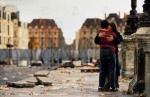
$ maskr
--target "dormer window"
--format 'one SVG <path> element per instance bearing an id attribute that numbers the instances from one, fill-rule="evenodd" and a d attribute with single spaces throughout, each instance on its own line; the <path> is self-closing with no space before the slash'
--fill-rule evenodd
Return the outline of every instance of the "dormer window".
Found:
<path id="1" fill-rule="evenodd" d="M 17 22 L 14 22 L 14 26 L 17 26 Z"/>
<path id="2" fill-rule="evenodd" d="M 114 21 L 116 19 L 113 17 L 112 16 L 111 21 Z"/>
<path id="3" fill-rule="evenodd" d="M 0 9 L 0 17 L 3 15 L 1 14 L 2 12 Z"/>

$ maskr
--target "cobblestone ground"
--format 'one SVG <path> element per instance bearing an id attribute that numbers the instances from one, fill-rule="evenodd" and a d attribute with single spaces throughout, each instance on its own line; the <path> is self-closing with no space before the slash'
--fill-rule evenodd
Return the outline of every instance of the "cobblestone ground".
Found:
<path id="1" fill-rule="evenodd" d="M 128 95 L 123 92 L 127 90 L 129 81 L 128 79 L 120 79 L 120 86 L 119 91 L 115 92 L 99 92 L 97 91 L 98 85 L 98 76 L 99 76 L 98 72 L 94 73 L 86 73 L 82 72 L 81 74 L 80 68 L 73 68 L 75 69 L 69 68 L 65 68 L 67 69 L 61 68 L 56 69 L 58 70 L 51 70 L 49 75 L 48 78 L 53 84 L 51 85 L 53 86 L 44 86 L 40 85 L 36 86 L 33 88 L 11 88 L 13 87 L 4 88 L 0 89 L 0 97 L 133 97 L 132 95 Z M 37 70 L 33 69 L 28 70 L 29 71 L 31 70 L 31 72 L 26 72 L 24 73 L 31 76 L 32 74 L 33 73 L 40 70 L 42 68 L 35 69 Z M 25 69 L 22 69 L 18 68 L 20 69 L 19 73 L 20 72 Z M 10 78 L 7 75 L 8 79 Z M 17 72 L 19 71 L 15 71 Z"/>

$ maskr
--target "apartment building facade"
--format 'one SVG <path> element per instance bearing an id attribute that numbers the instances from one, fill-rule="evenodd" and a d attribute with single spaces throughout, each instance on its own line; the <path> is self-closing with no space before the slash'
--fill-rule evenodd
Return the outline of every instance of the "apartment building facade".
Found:
<path id="1" fill-rule="evenodd" d="M 28 49 L 28 39 L 29 41 L 28 37 L 27 28 L 27 23 L 24 23 L 19 20 L 19 12 L 15 6 L 9 5 L 7 6 L 0 6 L 0 49 L 6 49 L 8 44 L 13 45 L 11 46 L 15 49 Z"/>
<path id="2" fill-rule="evenodd" d="M 34 20 L 30 23 L 29 23 L 28 27 L 28 31 L 30 40 L 29 44 L 29 48 L 34 49 L 48 49 L 55 48 L 57 49 L 62 48 L 65 43 L 63 35 L 61 29 L 57 27 L 57 26 L 54 20 L 52 19 L 43 19 L 39 18 L 41 19 L 32 19 Z"/>

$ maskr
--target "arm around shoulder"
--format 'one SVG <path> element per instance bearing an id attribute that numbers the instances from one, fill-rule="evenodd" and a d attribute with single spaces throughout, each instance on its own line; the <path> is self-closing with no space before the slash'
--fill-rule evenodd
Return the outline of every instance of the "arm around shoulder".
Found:
<path id="1" fill-rule="evenodd" d="M 97 34 L 94 39 L 94 43 L 99 45 L 100 37 L 97 36 L 100 34 Z"/>

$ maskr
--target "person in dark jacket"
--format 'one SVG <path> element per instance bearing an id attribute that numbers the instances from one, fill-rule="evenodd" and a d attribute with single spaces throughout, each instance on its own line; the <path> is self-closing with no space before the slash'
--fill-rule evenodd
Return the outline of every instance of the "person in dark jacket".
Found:
<path id="1" fill-rule="evenodd" d="M 101 23 L 101 28 L 103 29 L 100 29 L 96 37 L 95 38 L 94 42 L 99 45 L 100 45 L 100 65 L 99 80 L 99 84 L 98 91 L 105 91 L 104 86 L 107 73 L 108 75 L 109 73 L 109 90 L 112 91 L 116 91 L 115 78 L 116 80 L 116 56 L 115 51 L 116 53 L 116 48 L 114 43 L 111 39 L 114 37 L 116 37 L 116 34 L 108 29 L 109 25 L 108 21 L 106 20 L 102 20 Z M 110 37 L 112 38 L 109 38 Z"/>
<path id="2" fill-rule="evenodd" d="M 121 36 L 120 34 L 117 30 L 115 23 L 112 22 L 108 24 L 110 25 L 109 28 L 109 29 L 115 33 L 117 35 L 114 37 L 108 37 L 107 40 L 109 41 L 113 41 L 114 45 L 115 43 L 116 51 L 116 87 L 119 88 L 119 84 L 118 80 L 120 75 L 120 67 L 118 55 L 118 46 L 123 40 L 122 34 Z M 105 88 L 109 88 L 109 84 L 108 83 L 110 82 L 106 82 L 105 84 Z M 109 77 L 105 78 L 108 80 Z"/>

